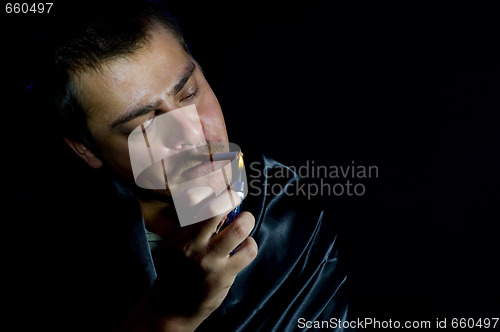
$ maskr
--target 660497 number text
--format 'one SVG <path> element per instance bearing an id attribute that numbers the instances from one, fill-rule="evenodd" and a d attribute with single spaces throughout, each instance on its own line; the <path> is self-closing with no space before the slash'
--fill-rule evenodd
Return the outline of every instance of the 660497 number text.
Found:
<path id="1" fill-rule="evenodd" d="M 54 3 L 6 3 L 5 8 L 5 12 L 8 14 L 42 14 L 44 13 L 49 14 Z"/>

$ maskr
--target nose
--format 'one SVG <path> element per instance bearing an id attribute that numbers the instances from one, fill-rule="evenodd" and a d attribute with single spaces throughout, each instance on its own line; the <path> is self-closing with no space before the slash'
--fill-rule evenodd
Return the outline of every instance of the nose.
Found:
<path id="1" fill-rule="evenodd" d="M 200 120 L 196 113 L 180 110 L 172 115 L 171 124 L 169 125 L 170 129 L 167 133 L 167 144 L 169 148 L 177 151 L 181 151 L 206 144 L 206 140 L 204 134 Z"/>

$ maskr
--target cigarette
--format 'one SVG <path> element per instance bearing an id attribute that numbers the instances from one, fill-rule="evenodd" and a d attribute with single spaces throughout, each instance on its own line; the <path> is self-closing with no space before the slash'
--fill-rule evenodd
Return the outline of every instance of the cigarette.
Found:
<path id="1" fill-rule="evenodd" d="M 211 160 L 214 161 L 233 160 L 241 155 L 242 157 L 242 153 L 240 151 L 236 151 L 234 152 L 221 153 L 213 154 L 211 156 Z"/>

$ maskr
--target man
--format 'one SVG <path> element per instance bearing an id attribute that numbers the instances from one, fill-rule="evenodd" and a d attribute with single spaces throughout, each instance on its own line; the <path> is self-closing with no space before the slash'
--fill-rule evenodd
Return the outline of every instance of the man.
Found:
<path id="1" fill-rule="evenodd" d="M 196 330 L 249 331 L 285 331 L 305 328 L 307 322 L 347 318 L 347 279 L 338 251 L 334 225 L 320 206 L 301 197 L 282 194 L 271 196 L 265 191 L 272 180 L 272 168 L 281 165 L 244 148 L 245 162 L 257 162 L 262 170 L 259 180 L 260 196 L 250 194 L 243 207 L 248 207 L 230 225 L 219 231 L 218 227 L 234 206 L 208 186 L 197 186 L 182 193 L 187 202 L 201 202 L 202 208 L 210 211 L 212 217 L 185 227 L 180 227 L 176 209 L 168 192 L 145 190 L 135 184 L 127 139 L 133 130 L 148 121 L 190 105 L 196 106 L 202 129 L 192 133 L 188 127 L 182 141 L 165 143 L 164 149 L 180 151 L 203 143 L 230 142 L 221 108 L 198 63 L 192 57 L 174 23 L 158 9 L 146 3 L 124 4 L 110 12 L 100 10 L 97 18 L 86 22 L 55 45 L 52 81 L 43 85 L 47 95 L 52 95 L 62 136 L 72 151 L 92 169 L 103 169 L 104 177 L 111 180 L 115 189 L 113 199 L 96 203 L 104 210 L 94 209 L 105 223 L 96 225 L 101 234 L 92 239 L 88 237 L 89 254 L 77 268 L 85 271 L 84 276 L 72 275 L 70 293 L 62 303 L 75 309 L 68 310 L 84 329 L 128 331 L 192 331 Z M 146 236 L 160 238 L 162 246 L 151 256 Z M 283 179 L 282 188 L 296 186 L 298 179 L 290 172 L 290 179 Z M 238 197 L 230 190 L 231 202 L 238 202 Z M 81 302 L 93 300 L 82 309 Z M 86 291 L 72 293 L 72 287 Z"/>

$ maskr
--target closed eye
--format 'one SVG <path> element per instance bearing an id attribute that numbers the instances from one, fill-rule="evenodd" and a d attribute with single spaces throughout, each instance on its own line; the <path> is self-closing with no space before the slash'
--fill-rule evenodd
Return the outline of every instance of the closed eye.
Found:
<path id="1" fill-rule="evenodd" d="M 190 101 L 198 96 L 200 92 L 200 89 L 197 87 L 195 91 L 187 96 L 181 99 L 181 102 L 188 101 Z"/>

